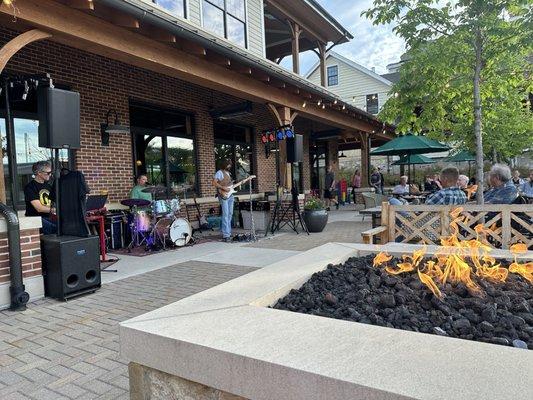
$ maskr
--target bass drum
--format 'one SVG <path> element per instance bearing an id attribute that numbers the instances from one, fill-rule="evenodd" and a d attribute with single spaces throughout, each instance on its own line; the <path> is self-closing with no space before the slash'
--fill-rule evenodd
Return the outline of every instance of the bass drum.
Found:
<path id="1" fill-rule="evenodd" d="M 192 228 L 188 221 L 182 218 L 172 219 L 174 218 L 162 218 L 157 223 L 154 228 L 158 238 L 163 243 L 168 241 L 179 247 L 185 246 L 190 240 L 192 236 Z"/>

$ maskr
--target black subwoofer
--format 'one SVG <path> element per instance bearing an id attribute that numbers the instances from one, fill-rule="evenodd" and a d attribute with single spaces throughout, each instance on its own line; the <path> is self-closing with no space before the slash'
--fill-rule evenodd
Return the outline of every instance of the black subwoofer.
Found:
<path id="1" fill-rule="evenodd" d="M 45 295 L 62 300 L 89 292 L 93 292 L 101 286 L 101 281 L 99 245 L 99 236 L 92 236 L 85 238 L 70 236 L 47 235 L 41 237 L 41 244 L 43 268 L 43 275 L 45 287 Z"/>

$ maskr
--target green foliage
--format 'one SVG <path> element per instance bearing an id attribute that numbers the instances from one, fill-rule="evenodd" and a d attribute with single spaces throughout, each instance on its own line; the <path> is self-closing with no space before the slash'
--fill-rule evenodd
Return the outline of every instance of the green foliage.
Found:
<path id="1" fill-rule="evenodd" d="M 315 197 L 310 197 L 310 198 L 306 200 L 304 208 L 306 210 L 312 211 L 321 210 L 325 209 L 324 203 L 319 198 Z"/>
<path id="2" fill-rule="evenodd" d="M 476 48 L 482 47 L 480 88 L 482 112 L 482 134 L 484 153 L 488 155 L 496 151 L 501 158 L 507 159 L 519 154 L 533 143 L 533 114 L 527 99 L 528 93 L 533 92 L 533 70 L 531 59 L 527 59 L 533 52 L 533 14 L 531 0 L 485 0 L 457 1 L 440 6 L 441 2 L 433 0 L 375 0 L 373 8 L 363 13 L 376 24 L 396 23 L 395 33 L 405 39 L 409 48 L 406 59 L 400 70 L 400 80 L 392 87 L 392 92 L 399 95 L 390 97 L 379 116 L 388 122 L 396 123 L 399 132 L 427 132 L 435 139 L 444 140 L 457 146 L 475 151 L 476 145 L 474 110 L 474 73 L 476 62 Z"/>

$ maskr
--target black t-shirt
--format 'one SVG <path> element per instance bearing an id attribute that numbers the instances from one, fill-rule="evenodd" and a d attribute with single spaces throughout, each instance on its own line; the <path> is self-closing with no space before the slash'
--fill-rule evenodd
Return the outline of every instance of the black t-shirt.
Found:
<path id="1" fill-rule="evenodd" d="M 51 201 L 50 196 L 51 186 L 47 183 L 40 183 L 35 180 L 33 180 L 25 186 L 24 191 L 25 200 L 26 206 L 26 216 L 37 216 L 48 217 L 50 213 L 39 213 L 34 207 L 30 202 L 34 200 L 39 200 L 41 204 L 47 206 L 51 206 Z"/>

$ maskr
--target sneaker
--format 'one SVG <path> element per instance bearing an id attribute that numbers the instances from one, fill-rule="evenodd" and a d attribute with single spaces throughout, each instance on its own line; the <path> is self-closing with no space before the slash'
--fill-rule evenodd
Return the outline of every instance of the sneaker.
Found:
<path id="1" fill-rule="evenodd" d="M 223 238 L 223 241 L 227 243 L 231 243 L 232 242 L 232 238 L 230 237 L 225 237 L 227 238 Z"/>
<path id="2" fill-rule="evenodd" d="M 336 206 L 336 210 L 339 210 L 339 203 L 337 203 Z"/>
<path id="3" fill-rule="evenodd" d="M 330 207 L 328 207 L 327 206 L 326 211 L 330 211 Z"/>

